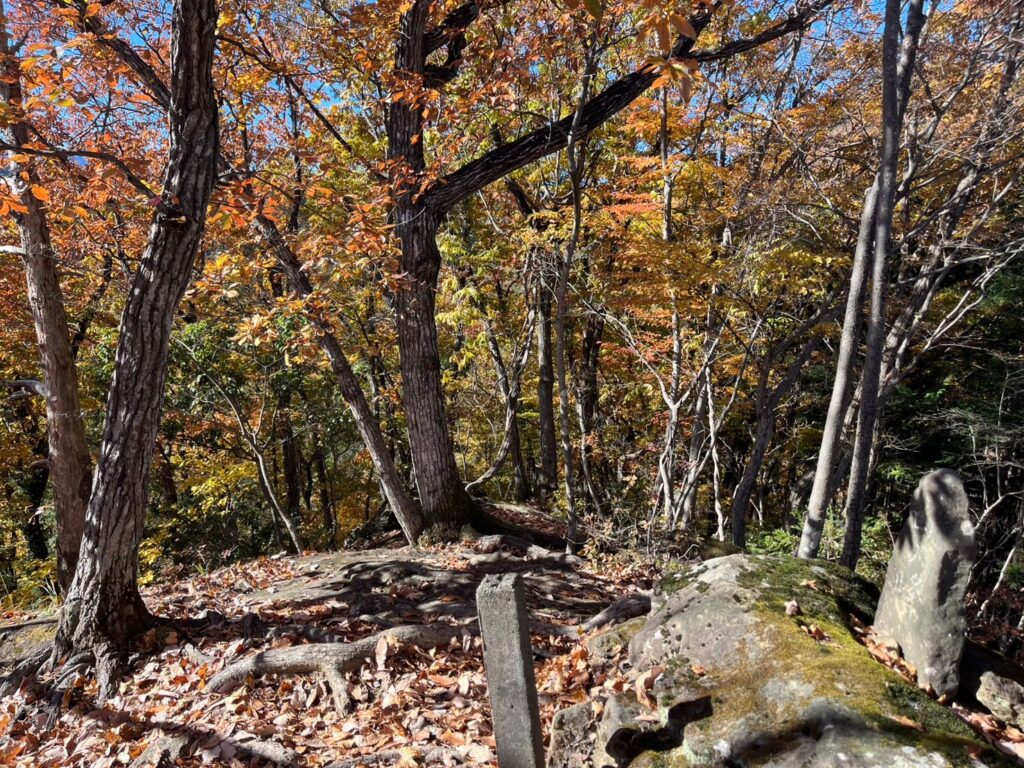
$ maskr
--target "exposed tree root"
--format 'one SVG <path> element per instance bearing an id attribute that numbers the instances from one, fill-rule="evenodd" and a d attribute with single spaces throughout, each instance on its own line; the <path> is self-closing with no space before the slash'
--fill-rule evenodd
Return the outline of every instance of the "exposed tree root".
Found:
<path id="1" fill-rule="evenodd" d="M 587 633 L 617 623 L 648 614 L 651 608 L 651 598 L 647 595 L 634 595 L 620 598 L 597 614 L 577 625 L 557 625 L 549 623 L 531 622 L 531 630 L 540 634 L 560 636 L 568 636 Z"/>
<path id="2" fill-rule="evenodd" d="M 330 763 L 326 768 L 358 768 L 382 765 L 389 766 L 397 764 L 404 759 L 408 759 L 409 755 L 400 750 L 387 750 L 376 753 L 348 758 Z M 452 749 L 444 747 L 435 747 L 421 753 L 417 750 L 417 754 L 415 758 L 417 765 L 428 765 L 445 762 L 446 757 L 452 754 Z"/>
<path id="3" fill-rule="evenodd" d="M 579 627 L 586 633 L 609 625 L 645 615 L 651 611 L 651 597 L 647 594 L 621 597 L 610 606 L 584 622 Z"/>
<path id="4" fill-rule="evenodd" d="M 485 507 L 486 502 L 476 501 L 471 513 L 471 523 L 474 529 L 482 534 L 510 535 L 536 544 L 550 550 L 562 550 L 565 546 L 565 538 L 538 531 L 532 530 L 525 526 L 506 521 L 488 511 Z"/>
<path id="5" fill-rule="evenodd" d="M 46 667 L 51 657 L 52 649 L 51 645 L 46 645 L 17 664 L 5 675 L 0 678 L 0 697 L 5 697 L 13 694 L 26 684 L 35 679 Z"/>
<path id="6" fill-rule="evenodd" d="M 382 639 L 393 640 L 402 645 L 429 648 L 446 645 L 454 638 L 461 636 L 463 629 L 447 625 L 406 625 L 388 629 L 351 643 L 317 643 L 262 652 L 229 665 L 210 680 L 206 689 L 215 692 L 225 692 L 241 684 L 249 677 L 257 677 L 269 674 L 323 674 L 331 687 L 336 704 L 343 712 L 347 707 L 347 697 L 342 674 L 359 668 L 367 657 L 372 657 L 378 644 Z"/>

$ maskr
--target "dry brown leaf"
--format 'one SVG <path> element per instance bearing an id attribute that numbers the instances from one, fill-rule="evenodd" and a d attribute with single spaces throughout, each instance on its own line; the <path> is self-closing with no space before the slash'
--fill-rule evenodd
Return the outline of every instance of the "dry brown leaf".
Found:
<path id="1" fill-rule="evenodd" d="M 924 726 L 920 723 L 902 715 L 887 715 L 887 718 L 899 724 L 920 732 L 925 732 Z"/>

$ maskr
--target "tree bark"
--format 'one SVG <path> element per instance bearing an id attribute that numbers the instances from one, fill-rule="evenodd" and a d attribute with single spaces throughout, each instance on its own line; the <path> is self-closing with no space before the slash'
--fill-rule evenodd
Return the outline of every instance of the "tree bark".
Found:
<path id="1" fill-rule="evenodd" d="M 538 378 L 537 388 L 540 466 L 540 485 L 545 503 L 557 489 L 558 481 L 557 446 L 554 409 L 554 380 L 552 334 L 552 295 L 551 286 L 553 281 L 547 255 L 541 253 L 541 275 L 537 285 L 537 326 L 536 331 Z"/>
<path id="2" fill-rule="evenodd" d="M 163 397 L 171 331 L 176 309 L 190 280 L 216 175 L 218 148 L 218 110 L 211 69 L 214 53 L 217 12 L 214 0 L 175 0 L 172 13 L 171 75 L 169 122 L 170 150 L 162 194 L 153 217 L 148 242 L 123 311 L 103 434 L 78 567 L 61 614 L 52 658 L 54 662 L 70 654 L 90 653 L 96 662 L 101 699 L 114 694 L 121 667 L 121 654 L 132 635 L 148 623 L 148 613 L 137 590 L 138 546 L 142 538 L 150 474 Z"/>
<path id="3" fill-rule="evenodd" d="M 401 252 L 400 269 L 406 282 L 395 293 L 395 311 L 403 393 L 415 479 L 426 527 L 458 528 L 471 523 L 478 507 L 464 487 L 456 461 L 445 408 L 435 311 L 435 300 L 441 259 L 436 240 L 438 216 L 417 189 L 425 169 L 421 105 L 404 98 L 391 102 L 387 131 L 389 145 L 388 158 L 396 167 L 392 180 L 396 201 L 391 215 Z M 401 17 L 394 72 L 405 82 L 422 82 L 428 50 L 424 40 L 430 0 L 416 0 Z"/>
<path id="4" fill-rule="evenodd" d="M 423 517 L 407 494 L 402 480 L 396 468 L 377 420 L 338 340 L 324 320 L 310 317 L 317 332 L 317 341 L 327 356 L 341 393 L 347 404 L 379 477 L 384 494 L 409 542 L 415 544 L 423 530 Z M 312 293 L 312 286 L 302 269 L 298 259 L 272 221 L 261 215 L 256 217 L 254 225 L 269 245 L 284 270 L 293 291 L 303 299 Z"/>
<path id="5" fill-rule="evenodd" d="M 290 519 L 294 521 L 301 521 L 301 458 L 292 426 L 290 410 L 291 402 L 291 393 L 287 391 L 280 396 L 279 405 L 279 413 L 281 421 L 280 436 L 282 447 L 286 497 L 286 511 Z"/>
<path id="6" fill-rule="evenodd" d="M 415 474 L 426 524 L 461 525 L 479 518 L 479 511 L 460 481 L 445 411 L 434 310 L 440 259 L 436 241 L 437 224 L 452 207 L 489 184 L 530 163 L 575 144 L 633 102 L 659 78 L 659 68 L 646 64 L 642 69 L 621 78 L 592 98 L 583 98 L 573 114 L 490 151 L 430 185 L 425 193 L 421 192 L 425 173 L 422 109 L 416 98 L 403 97 L 391 102 L 387 130 L 395 203 L 391 218 L 401 251 L 400 267 L 405 283 L 396 293 L 395 304 L 404 398 Z M 436 30 L 426 35 L 429 0 L 415 0 L 401 16 L 394 71 L 409 85 L 451 80 L 458 68 L 458 52 L 450 45 L 444 73 L 437 67 L 426 68 L 426 55 L 438 48 Z M 674 59 L 691 56 L 699 60 L 727 58 L 802 28 L 832 0 L 815 0 L 757 36 L 731 42 L 711 52 L 692 52 L 695 40 L 681 35 L 669 54 Z M 705 5 L 689 19 L 698 36 L 711 20 L 712 8 Z M 571 511 L 569 531 L 573 535 L 575 514 Z"/>
<path id="7" fill-rule="evenodd" d="M 843 436 L 843 421 L 849 407 L 852 395 L 855 358 L 860 336 L 860 316 L 867 274 L 867 259 L 872 243 L 874 217 L 878 193 L 878 178 L 866 192 L 862 210 L 859 233 L 852 267 L 833 385 L 802 534 L 797 554 L 801 558 L 815 558 L 818 554 L 828 506 L 833 496 L 833 484 L 837 461 L 835 457 Z"/>
<path id="8" fill-rule="evenodd" d="M 904 60 L 900 61 L 901 6 L 899 0 L 887 0 L 883 38 L 882 74 L 883 138 L 880 157 L 878 204 L 875 214 L 874 251 L 871 278 L 871 296 L 856 437 L 851 465 L 846 507 L 846 522 L 841 562 L 853 570 L 859 558 L 866 494 L 879 405 L 879 384 L 886 334 L 885 297 L 887 284 L 886 269 L 887 257 L 890 246 L 897 180 L 896 173 L 904 110 L 908 98 L 917 41 L 924 21 L 923 0 L 911 0 L 905 39 Z M 906 77 L 905 92 L 901 94 L 901 73 Z"/>
<path id="9" fill-rule="evenodd" d="M 78 379 L 69 326 L 46 215 L 42 202 L 32 192 L 40 181 L 32 160 L 17 162 L 12 151 L 8 164 L 7 180 L 13 195 L 26 210 L 15 214 L 21 240 L 29 302 L 35 328 L 45 382 L 48 431 L 48 467 L 53 482 L 56 517 L 58 582 L 62 592 L 67 593 L 75 571 L 84 528 L 91 483 L 91 459 L 78 396 Z M 30 128 L 22 118 L 22 98 L 19 63 L 10 50 L 4 7 L 0 3 L 0 51 L 5 61 L 6 76 L 0 84 L 0 91 L 14 118 L 9 127 L 14 146 L 22 146 L 30 142 Z"/>

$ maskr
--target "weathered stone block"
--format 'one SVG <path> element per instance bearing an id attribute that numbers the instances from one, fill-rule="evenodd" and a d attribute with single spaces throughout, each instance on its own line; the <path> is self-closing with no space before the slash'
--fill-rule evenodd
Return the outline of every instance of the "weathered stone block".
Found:
<path id="1" fill-rule="evenodd" d="M 976 555 L 974 532 L 968 513 L 968 500 L 959 477 L 951 470 L 938 470 L 923 477 L 914 496 L 912 511 L 901 532 L 890 561 L 875 620 L 875 630 L 880 639 L 898 644 L 906 660 L 917 669 L 919 684 L 931 686 L 938 695 L 953 695 L 959 686 L 959 669 L 966 633 L 965 594 Z"/>
<path id="2" fill-rule="evenodd" d="M 544 760 L 539 710 L 522 579 L 517 573 L 485 576 L 477 591 L 477 607 L 484 646 L 484 660 L 492 710 L 499 768 L 542 768 Z"/>

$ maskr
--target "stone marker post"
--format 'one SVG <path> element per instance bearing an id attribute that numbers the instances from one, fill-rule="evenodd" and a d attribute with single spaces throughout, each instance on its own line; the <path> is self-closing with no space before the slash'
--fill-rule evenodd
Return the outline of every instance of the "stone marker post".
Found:
<path id="1" fill-rule="evenodd" d="M 483 639 L 485 668 L 492 710 L 499 768 L 543 768 L 544 760 L 538 701 L 522 579 L 518 574 L 486 575 L 477 590 L 476 597 L 481 634 Z"/>
<path id="2" fill-rule="evenodd" d="M 968 512 L 968 499 L 958 475 L 950 470 L 937 470 L 923 477 L 915 493 L 911 514 L 901 531 L 889 564 L 874 623 L 879 640 L 898 643 L 907 661 L 916 668 L 920 686 L 930 685 L 937 695 L 953 696 L 959 685 L 959 668 L 966 633 L 965 594 L 976 555 L 974 531 Z"/>

